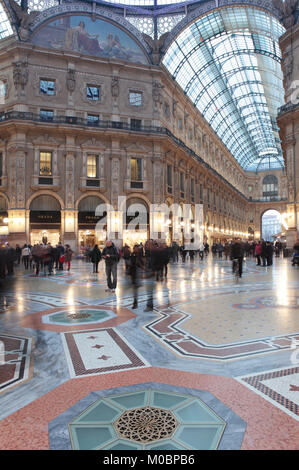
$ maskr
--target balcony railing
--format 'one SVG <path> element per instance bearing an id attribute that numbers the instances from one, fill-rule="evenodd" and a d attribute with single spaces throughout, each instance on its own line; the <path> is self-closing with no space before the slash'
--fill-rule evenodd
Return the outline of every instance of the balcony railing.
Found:
<path id="1" fill-rule="evenodd" d="M 228 186 L 248 203 L 249 199 L 213 168 L 202 158 L 186 145 L 182 140 L 178 138 L 166 127 L 150 126 L 140 126 L 132 128 L 131 123 L 127 123 L 115 121 L 97 121 L 93 122 L 87 119 L 69 116 L 54 116 L 50 122 L 47 122 L 42 119 L 39 114 L 27 112 L 11 111 L 9 112 L 0 113 L 0 124 L 7 121 L 16 120 L 30 121 L 37 122 L 41 122 L 50 126 L 57 124 L 61 124 L 81 126 L 96 129 L 108 129 L 122 131 L 128 131 L 136 133 L 157 134 L 168 136 L 172 141 L 187 153 L 194 158 L 204 167 L 208 169 L 213 174 Z"/>

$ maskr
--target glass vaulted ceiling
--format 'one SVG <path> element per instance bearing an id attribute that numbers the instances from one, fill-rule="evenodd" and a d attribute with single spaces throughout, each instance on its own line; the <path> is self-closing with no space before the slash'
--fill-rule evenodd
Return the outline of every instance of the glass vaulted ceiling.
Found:
<path id="1" fill-rule="evenodd" d="M 248 7 L 228 7 L 208 14 L 187 27 L 170 46 L 162 62 L 166 67 L 242 167 L 249 171 L 263 170 L 269 168 L 283 168 L 283 159 L 276 122 L 277 110 L 284 102 L 281 65 L 281 54 L 277 39 L 285 32 L 282 25 L 273 17 L 261 10 Z"/>
<path id="2" fill-rule="evenodd" d="M 1 2 L 0 3 L 0 39 L 3 39 L 13 34 L 12 28 L 10 22 Z"/>

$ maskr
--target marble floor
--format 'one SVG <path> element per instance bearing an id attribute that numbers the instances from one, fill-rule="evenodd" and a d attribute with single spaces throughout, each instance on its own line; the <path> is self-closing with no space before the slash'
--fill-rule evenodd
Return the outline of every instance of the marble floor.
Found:
<path id="1" fill-rule="evenodd" d="M 81 260 L 74 260 L 70 271 L 56 272 L 51 276 L 41 273 L 39 277 L 21 267 L 15 268 L 15 276 L 0 282 L 0 450 L 34 449 L 169 450 L 219 449 L 224 450 L 299 449 L 299 268 L 291 266 L 290 259 L 275 259 L 272 267 L 258 267 L 251 258 L 245 261 L 243 278 L 237 282 L 232 274 L 230 261 L 209 258 L 170 264 L 167 279 L 154 285 L 154 311 L 144 312 L 152 280 L 143 279 L 138 290 L 138 309 L 133 309 L 133 290 L 122 261 L 118 265 L 118 284 L 115 294 L 107 292 L 103 261 L 99 266 L 99 274 L 92 274 L 92 265 Z"/>

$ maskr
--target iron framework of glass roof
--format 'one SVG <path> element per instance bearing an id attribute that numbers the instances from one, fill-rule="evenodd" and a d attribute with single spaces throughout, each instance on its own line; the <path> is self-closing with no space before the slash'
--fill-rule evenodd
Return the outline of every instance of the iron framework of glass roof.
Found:
<path id="1" fill-rule="evenodd" d="M 261 10 L 245 6 L 220 9 L 207 14 L 190 25 L 172 42 L 163 59 L 164 65 L 196 106 L 213 129 L 242 167 L 246 170 L 253 171 L 269 168 L 283 168 L 284 164 L 276 122 L 277 109 L 284 103 L 284 94 L 282 82 L 281 55 L 278 40 L 285 30 L 278 20 Z"/>

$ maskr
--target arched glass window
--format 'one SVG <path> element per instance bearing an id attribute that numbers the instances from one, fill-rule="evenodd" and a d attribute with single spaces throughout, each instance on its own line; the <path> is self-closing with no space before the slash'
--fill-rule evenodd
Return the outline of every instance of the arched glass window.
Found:
<path id="1" fill-rule="evenodd" d="M 263 180 L 262 188 L 263 192 L 263 200 L 269 201 L 272 200 L 278 199 L 278 180 L 276 176 L 272 175 L 267 175 Z"/>

